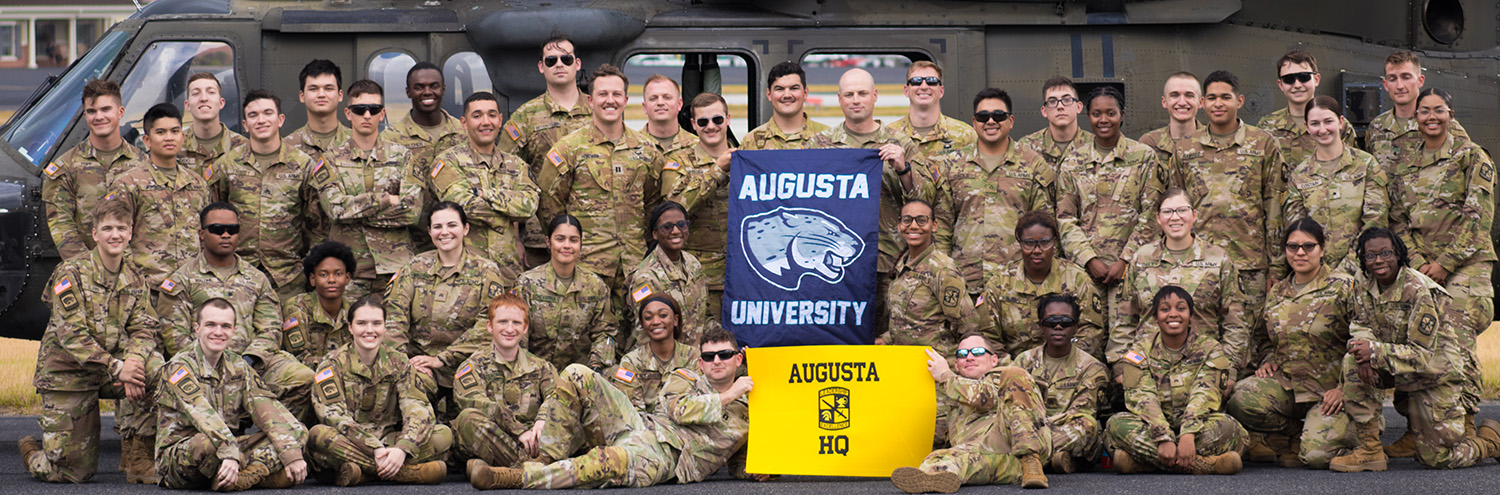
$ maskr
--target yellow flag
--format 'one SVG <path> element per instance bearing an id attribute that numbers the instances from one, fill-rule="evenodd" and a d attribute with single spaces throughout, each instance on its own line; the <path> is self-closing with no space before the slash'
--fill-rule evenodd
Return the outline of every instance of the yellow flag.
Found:
<path id="1" fill-rule="evenodd" d="M 757 381 L 750 395 L 750 423 L 747 471 L 753 473 L 810 475 L 887 477 L 898 467 L 917 466 L 931 450 L 936 412 L 935 385 L 926 367 L 925 346 L 801 346 L 789 347 L 750 348 L 747 352 L 748 372 Z"/>

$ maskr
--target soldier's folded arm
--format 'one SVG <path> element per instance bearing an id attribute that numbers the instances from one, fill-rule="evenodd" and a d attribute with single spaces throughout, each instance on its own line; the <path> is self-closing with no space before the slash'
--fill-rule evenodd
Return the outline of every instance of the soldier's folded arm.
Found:
<path id="1" fill-rule="evenodd" d="M 685 377 L 675 371 L 667 374 L 660 392 L 659 404 L 665 404 L 668 417 L 675 423 L 682 425 L 698 424 L 702 425 L 715 424 L 724 421 L 725 412 L 719 393 L 696 394 L 694 390 L 693 379 L 708 379 L 703 377 L 693 378 Z"/>
<path id="2" fill-rule="evenodd" d="M 541 190 L 529 177 L 527 165 L 515 156 L 506 156 L 502 165 L 502 173 L 514 173 L 507 179 L 508 187 L 495 187 L 481 192 L 489 208 L 509 221 L 522 221 L 535 215 L 539 207 Z"/>

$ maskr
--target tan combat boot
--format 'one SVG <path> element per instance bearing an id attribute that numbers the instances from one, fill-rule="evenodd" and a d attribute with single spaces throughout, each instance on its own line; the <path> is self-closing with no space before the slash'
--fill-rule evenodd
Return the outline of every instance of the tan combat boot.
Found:
<path id="1" fill-rule="evenodd" d="M 1300 436 L 1295 438 L 1289 438 L 1289 442 L 1285 451 L 1278 452 L 1277 459 L 1279 466 L 1286 468 L 1303 468 L 1305 465 L 1300 458 Z"/>
<path id="2" fill-rule="evenodd" d="M 1114 471 L 1119 474 L 1136 474 L 1154 472 L 1158 469 L 1153 465 L 1136 461 L 1124 449 L 1115 449 L 1111 456 Z"/>
<path id="3" fill-rule="evenodd" d="M 1478 437 L 1477 436 L 1476 415 L 1473 413 L 1469 413 L 1465 415 L 1464 425 L 1465 429 L 1465 437 L 1473 439 Z"/>
<path id="4" fill-rule="evenodd" d="M 507 489 L 514 489 L 521 488 L 523 480 L 523 471 L 515 468 L 485 466 L 474 473 L 470 480 L 473 487 L 480 490 Z"/>
<path id="5" fill-rule="evenodd" d="M 891 479 L 892 483 L 899 489 L 906 493 L 912 494 L 927 493 L 955 493 L 961 486 L 963 480 L 955 473 L 944 471 L 933 473 L 928 473 L 914 467 L 901 467 L 892 472 Z"/>
<path id="6" fill-rule="evenodd" d="M 1251 433 L 1249 437 L 1250 444 L 1246 451 L 1245 460 L 1250 462 L 1263 463 L 1275 462 L 1278 457 L 1277 452 L 1270 437 L 1277 436 L 1273 434 Z"/>
<path id="7" fill-rule="evenodd" d="M 18 449 L 23 461 L 29 468 L 32 464 L 31 457 L 37 454 L 41 454 L 42 450 L 40 440 L 34 436 L 25 436 L 18 440 Z"/>
<path id="8" fill-rule="evenodd" d="M 1191 472 L 1194 474 L 1209 474 L 1230 475 L 1237 474 L 1243 467 L 1240 455 L 1237 452 L 1231 451 L 1224 454 L 1208 456 L 1196 456 L 1193 463 Z"/>
<path id="9" fill-rule="evenodd" d="M 1039 454 L 1030 454 L 1021 458 L 1022 464 L 1021 484 L 1023 488 L 1031 489 L 1036 488 L 1048 488 L 1048 481 L 1044 473 L 1041 460 Z"/>
<path id="10" fill-rule="evenodd" d="M 136 483 L 152 485 L 157 484 L 154 459 L 154 436 L 134 435 L 122 438 L 122 458 L 126 465 L 127 483 Z"/>
<path id="11" fill-rule="evenodd" d="M 263 464 L 253 462 L 241 470 L 235 483 L 225 486 L 216 487 L 215 490 L 229 492 L 246 490 L 257 485 L 270 474 L 270 470 Z"/>
<path id="12" fill-rule="evenodd" d="M 477 458 L 471 458 L 466 463 L 465 470 L 464 472 L 467 479 L 473 480 L 479 470 L 490 467 L 483 459 Z"/>
<path id="13" fill-rule="evenodd" d="M 447 468 L 444 461 L 432 461 L 416 465 L 408 464 L 402 466 L 391 481 L 407 484 L 436 484 L 442 482 L 447 473 Z"/>
<path id="14" fill-rule="evenodd" d="M 278 469 L 268 475 L 255 485 L 256 488 L 279 489 L 283 489 L 290 488 L 296 484 L 287 474 L 284 468 Z"/>
<path id="15" fill-rule="evenodd" d="M 1408 428 L 1404 434 L 1396 441 L 1390 445 L 1384 446 L 1383 451 L 1384 455 L 1391 458 L 1407 458 L 1414 457 L 1416 453 L 1416 441 L 1414 433 Z"/>
<path id="16" fill-rule="evenodd" d="M 357 464 L 350 462 L 343 462 L 339 468 L 334 483 L 337 486 L 345 487 L 354 486 L 378 480 L 378 475 L 373 472 L 364 472 Z"/>
<path id="17" fill-rule="evenodd" d="M 1053 471 L 1057 473 L 1068 474 L 1074 473 L 1076 469 L 1073 457 L 1070 453 L 1060 451 L 1053 454 L 1051 461 L 1051 467 Z"/>
<path id="18" fill-rule="evenodd" d="M 1482 457 L 1492 457 L 1500 461 L 1500 422 L 1493 420 L 1485 419 L 1476 430 L 1476 436 L 1482 451 Z"/>
<path id="19" fill-rule="evenodd" d="M 1359 445 L 1356 449 L 1348 454 L 1333 458 L 1330 462 L 1330 469 L 1339 472 L 1384 471 L 1387 467 L 1387 450 L 1395 445 L 1382 448 L 1379 437 L 1383 425 L 1379 419 L 1356 425 L 1356 431 Z"/>

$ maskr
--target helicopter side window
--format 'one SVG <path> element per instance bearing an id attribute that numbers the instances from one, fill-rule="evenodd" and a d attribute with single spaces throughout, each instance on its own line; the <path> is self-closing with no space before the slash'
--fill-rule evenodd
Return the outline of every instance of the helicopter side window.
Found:
<path id="1" fill-rule="evenodd" d="M 222 87 L 221 93 L 226 101 L 220 115 L 221 121 L 232 130 L 240 133 L 240 94 L 234 74 L 234 51 L 227 43 L 216 41 L 161 41 L 150 44 L 120 86 L 126 115 L 122 121 L 122 136 L 129 142 L 140 146 L 141 121 L 146 111 L 157 103 L 170 102 L 181 105 L 185 102 L 188 79 L 194 73 L 207 72 L 217 75 Z M 184 112 L 184 129 L 191 124 L 191 114 Z"/>
<path id="2" fill-rule="evenodd" d="M 476 52 L 460 52 L 449 57 L 443 64 L 443 72 L 445 79 L 446 92 L 443 107 L 451 115 L 461 115 L 463 111 L 463 103 L 467 97 L 478 91 L 493 91 L 493 86 L 482 58 Z"/>
<path id="3" fill-rule="evenodd" d="M 14 117 L 6 124 L 0 137 L 24 155 L 34 164 L 41 166 L 52 153 L 80 108 L 82 88 L 88 81 L 103 76 L 131 36 L 127 32 L 113 31 L 107 35 L 78 61 L 74 63 L 36 103 Z"/>
<path id="4" fill-rule="evenodd" d="M 812 120 L 834 127 L 841 125 L 844 119 L 838 100 L 838 81 L 844 72 L 853 68 L 861 68 L 870 72 L 874 79 L 879 96 L 874 107 L 873 117 L 887 124 L 892 123 L 906 116 L 909 104 L 904 94 L 906 69 L 915 61 L 911 55 L 885 53 L 813 53 L 805 56 L 801 63 L 807 74 L 807 98 L 804 110 Z"/>
<path id="5" fill-rule="evenodd" d="M 757 89 L 760 83 L 754 80 L 751 62 L 744 55 L 721 53 L 642 53 L 628 56 L 623 68 L 632 83 L 630 90 L 630 104 L 626 112 L 627 126 L 633 129 L 640 129 L 647 125 L 647 118 L 640 103 L 645 102 L 644 83 L 654 74 L 663 74 L 681 85 L 682 108 L 679 114 L 679 126 L 693 133 L 690 121 L 692 99 L 702 93 L 718 93 L 725 99 L 731 119 L 730 136 L 734 144 L 756 125 L 753 111 L 760 98 Z"/>

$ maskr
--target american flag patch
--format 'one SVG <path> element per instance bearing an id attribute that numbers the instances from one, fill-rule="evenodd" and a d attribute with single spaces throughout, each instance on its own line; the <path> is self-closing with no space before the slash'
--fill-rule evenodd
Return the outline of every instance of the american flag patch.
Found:
<path id="1" fill-rule="evenodd" d="M 1124 355 L 1124 359 L 1131 361 L 1132 363 L 1139 364 L 1143 363 L 1144 359 L 1144 356 L 1134 351 L 1129 351 Z"/>
<path id="2" fill-rule="evenodd" d="M 461 377 L 472 371 L 472 364 L 466 364 L 455 373 L 455 379 Z"/>
<path id="3" fill-rule="evenodd" d="M 291 317 L 286 320 L 283 325 L 283 330 L 287 330 L 296 327 L 299 323 L 298 317 Z"/>
<path id="4" fill-rule="evenodd" d="M 190 373 L 184 366 L 184 368 L 179 368 L 169 379 L 170 384 L 176 384 Z"/>
<path id="5" fill-rule="evenodd" d="M 175 287 L 175 283 L 169 279 L 165 279 L 160 286 L 160 288 L 167 291 L 172 291 Z"/>
<path id="6" fill-rule="evenodd" d="M 665 170 L 677 170 L 681 167 L 680 163 L 673 161 L 667 163 L 664 167 Z"/>
<path id="7" fill-rule="evenodd" d="M 118 191 L 111 191 L 105 198 L 105 200 L 111 200 L 115 199 L 118 193 Z"/>
<path id="8" fill-rule="evenodd" d="M 431 171 L 431 176 L 436 177 L 445 166 L 445 162 L 442 161 L 438 161 Z"/>
<path id="9" fill-rule="evenodd" d="M 618 368 L 614 375 L 614 378 L 623 382 L 628 383 L 633 382 L 634 375 L 636 374 L 624 368 Z"/>
<path id="10" fill-rule="evenodd" d="M 976 308 L 983 305 L 985 300 L 983 295 L 982 294 L 977 297 L 977 298 L 974 305 Z"/>
<path id="11" fill-rule="evenodd" d="M 55 285 L 53 289 L 55 294 L 60 294 L 65 291 L 73 287 L 72 283 L 69 278 L 64 277 L 60 282 Z"/>
<path id="12" fill-rule="evenodd" d="M 324 160 L 320 159 L 318 163 L 313 167 L 312 172 L 315 173 L 319 170 L 321 169 L 324 164 Z"/>
<path id="13" fill-rule="evenodd" d="M 49 177 L 55 177 L 56 173 L 58 172 L 59 168 L 55 162 L 51 162 L 44 170 Z"/>
<path id="14" fill-rule="evenodd" d="M 548 160 L 552 162 L 554 166 L 560 166 L 562 162 L 562 158 L 560 154 L 556 151 L 552 149 L 547 156 Z"/>
<path id="15" fill-rule="evenodd" d="M 519 139 L 520 135 L 519 128 L 515 125 L 514 121 L 506 123 L 503 128 L 507 135 L 514 141 Z"/>
<path id="16" fill-rule="evenodd" d="M 321 383 L 334 376 L 333 368 L 329 367 L 322 370 L 315 376 L 315 382 Z"/>
<path id="17" fill-rule="evenodd" d="M 685 368 L 679 368 L 673 371 L 683 377 L 690 380 L 696 380 L 696 377 L 690 371 Z"/>
<path id="18" fill-rule="evenodd" d="M 213 173 L 211 165 L 206 165 L 204 169 L 204 176 L 205 180 L 211 180 Z"/>
<path id="19" fill-rule="evenodd" d="M 648 284 L 640 287 L 640 288 L 633 292 L 632 296 L 635 302 L 639 303 L 639 302 L 647 297 L 651 296 L 653 293 Z"/>

